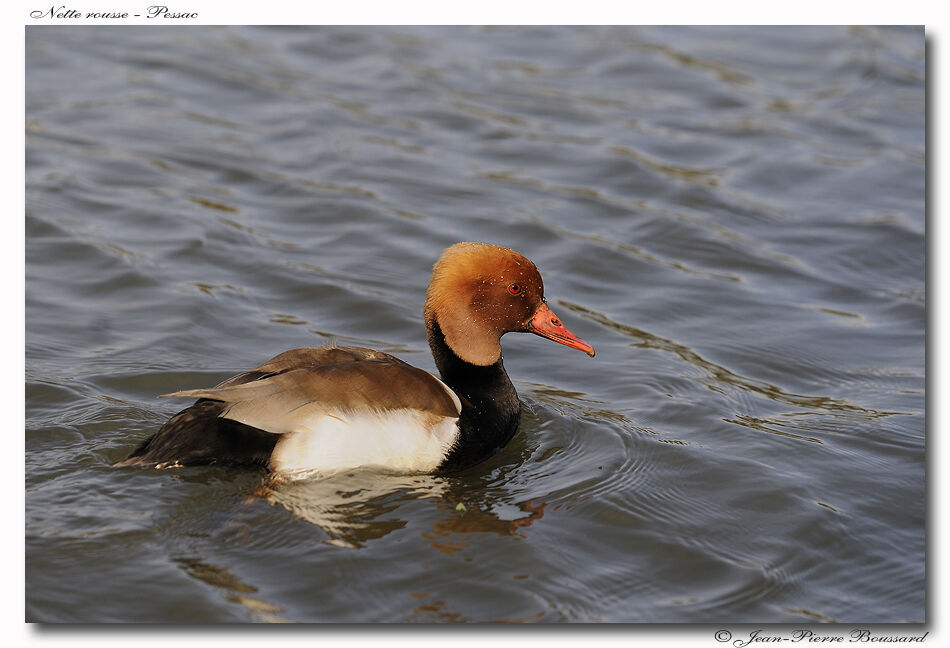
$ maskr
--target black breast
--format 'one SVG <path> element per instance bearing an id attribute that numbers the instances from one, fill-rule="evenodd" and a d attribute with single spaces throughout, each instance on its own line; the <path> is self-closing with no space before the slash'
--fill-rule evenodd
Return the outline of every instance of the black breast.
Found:
<path id="1" fill-rule="evenodd" d="M 440 465 L 437 472 L 451 472 L 472 466 L 489 457 L 505 446 L 516 432 L 520 422 L 521 405 L 517 394 L 506 372 L 501 357 L 493 365 L 479 366 L 461 360 L 447 345 L 438 322 L 429 323 L 429 340 L 435 361 L 444 381 L 456 394 L 463 405 L 459 421 L 460 434 L 458 441 Z"/>

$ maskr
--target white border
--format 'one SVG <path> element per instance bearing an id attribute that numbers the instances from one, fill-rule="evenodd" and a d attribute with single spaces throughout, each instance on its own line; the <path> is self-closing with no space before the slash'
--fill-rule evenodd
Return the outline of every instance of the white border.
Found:
<path id="1" fill-rule="evenodd" d="M 929 576 L 927 642 L 935 646 L 942 634 L 940 621 L 948 607 L 940 596 L 946 570 L 938 540 L 947 538 L 937 503 L 944 491 L 940 468 L 947 458 L 946 443 L 940 443 L 946 392 L 939 379 L 946 364 L 945 349 L 938 337 L 947 298 L 945 265 L 941 258 L 945 234 L 940 226 L 939 189 L 943 176 L 938 153 L 945 139 L 936 108 L 943 106 L 943 15 L 933 1 L 869 2 L 799 0 L 793 4 L 743 1 L 638 2 L 627 0 L 544 1 L 536 0 L 482 0 L 476 3 L 422 2 L 407 0 L 370 0 L 342 3 L 330 0 L 246 2 L 199 0 L 168 0 L 171 10 L 199 12 L 197 20 L 164 23 L 205 25 L 220 24 L 914 24 L 927 26 L 930 108 L 928 140 L 930 267 L 928 305 L 930 309 L 928 371 Z M 247 645 L 269 642 L 310 647 L 381 639 L 388 644 L 450 643 L 463 646 L 486 643 L 571 644 L 590 638 L 605 646 L 718 646 L 712 635 L 720 626 L 680 626 L 675 633 L 664 627 L 615 626 L 610 628 L 528 628 L 498 632 L 486 628 L 426 629 L 420 631 L 384 626 L 359 630 L 330 627 L 264 634 L 257 629 L 217 627 L 201 630 L 186 627 L 179 631 L 100 628 L 43 629 L 24 624 L 24 508 L 23 437 L 18 426 L 24 420 L 24 238 L 24 28 L 28 24 L 162 24 L 150 19 L 104 21 L 31 19 L 28 12 L 57 5 L 89 11 L 141 11 L 154 1 L 86 0 L 79 2 L 41 0 L 6 3 L 0 7 L 4 72 L 9 96 L 2 104 L 4 140 L 2 183 L 6 210 L 3 244 L 3 297 L 10 307 L 3 331 L 4 403 L 9 422 L 4 432 L 12 446 L 4 474 L 8 521 L 3 546 L 9 564 L 1 616 L 8 641 L 71 646 L 197 644 L 204 646 Z M 740 638 L 752 627 L 723 625 Z M 920 629 L 916 626 L 905 629 L 911 634 Z M 892 627 L 880 631 L 900 632 Z"/>

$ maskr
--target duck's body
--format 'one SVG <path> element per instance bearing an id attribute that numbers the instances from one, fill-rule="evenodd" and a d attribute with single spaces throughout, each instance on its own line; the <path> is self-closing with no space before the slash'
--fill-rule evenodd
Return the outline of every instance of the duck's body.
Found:
<path id="1" fill-rule="evenodd" d="M 463 243 L 448 248 L 436 264 L 426 301 L 425 318 L 429 343 L 442 380 L 391 355 L 357 347 L 302 348 L 284 352 L 259 367 L 230 378 L 213 388 L 182 391 L 166 396 L 199 398 L 197 402 L 174 416 L 123 463 L 163 467 L 215 463 L 261 465 L 283 476 L 300 476 L 372 465 L 405 472 L 443 472 L 464 468 L 485 459 L 506 444 L 518 428 L 521 402 L 503 367 L 499 339 L 506 331 L 531 331 L 593 355 L 593 348 L 568 331 L 544 303 L 541 278 L 533 264 L 515 251 L 483 244 Z"/>

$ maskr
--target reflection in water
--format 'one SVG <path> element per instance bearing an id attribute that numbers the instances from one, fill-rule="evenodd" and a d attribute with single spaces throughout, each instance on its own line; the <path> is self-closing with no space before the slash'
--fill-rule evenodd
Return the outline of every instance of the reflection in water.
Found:
<path id="1" fill-rule="evenodd" d="M 753 429 L 778 435 L 819 444 L 824 443 L 819 439 L 814 437 L 795 434 L 790 432 L 781 430 L 770 426 L 778 423 L 767 418 L 756 417 L 744 414 L 738 414 L 733 418 L 726 418 L 726 422 L 742 425 Z"/>
<path id="2" fill-rule="evenodd" d="M 723 62 L 690 54 L 666 44 L 658 44 L 642 42 L 630 44 L 632 48 L 643 52 L 659 54 L 669 58 L 685 68 L 691 68 L 705 72 L 710 72 L 722 81 L 731 84 L 753 84 L 756 80 L 748 75 Z"/>
<path id="3" fill-rule="evenodd" d="M 651 264 L 675 270 L 693 276 L 703 277 L 737 283 L 744 281 L 741 276 L 733 273 L 714 272 L 694 267 L 678 259 L 666 258 L 646 250 L 639 246 L 617 241 L 613 238 L 596 233 L 573 231 L 567 228 L 535 218 L 534 222 L 561 237 L 593 243 L 599 247 L 609 248 Z M 688 219 L 684 215 L 654 210 L 656 216 L 680 220 L 689 220 L 693 225 L 705 226 L 715 230 L 724 238 L 733 240 L 740 236 L 723 227 L 711 226 L 695 219 Z M 646 212 L 647 207 L 637 204 L 635 209 Z"/>
<path id="4" fill-rule="evenodd" d="M 427 475 L 404 475 L 358 470 L 319 478 L 291 481 L 273 479 L 258 493 L 270 503 L 281 505 L 297 518 L 318 526 L 329 536 L 328 544 L 350 548 L 360 548 L 368 541 L 379 538 L 406 526 L 406 520 L 385 517 L 399 506 L 399 500 L 407 496 L 419 499 L 441 499 L 446 489 L 445 480 Z"/>
<path id="5" fill-rule="evenodd" d="M 544 516 L 545 503 L 536 504 L 529 500 L 517 505 L 518 509 L 527 515 L 511 520 L 501 519 L 495 512 L 475 507 L 464 507 L 457 506 L 452 510 L 452 514 L 434 524 L 432 533 L 422 533 L 423 537 L 432 541 L 431 546 L 445 553 L 452 554 L 468 547 L 468 535 L 476 533 L 492 533 L 502 536 L 515 536 L 524 538 L 519 529 L 529 526 Z"/>
<path id="6" fill-rule="evenodd" d="M 707 386 L 714 391 L 722 392 L 727 387 L 739 388 L 743 391 L 764 396 L 774 401 L 799 407 L 840 412 L 850 412 L 870 419 L 895 415 L 901 412 L 895 412 L 867 409 L 840 399 L 814 395 L 803 395 L 788 392 L 779 387 L 763 381 L 739 375 L 723 366 L 707 360 L 686 346 L 635 327 L 616 322 L 602 314 L 570 302 L 559 300 L 560 305 L 589 319 L 629 337 L 638 338 L 642 340 L 637 346 L 665 351 L 676 354 L 685 362 L 706 372 L 709 376 Z"/>
<path id="7" fill-rule="evenodd" d="M 629 418 L 623 414 L 612 409 L 593 407 L 586 403 L 602 403 L 602 401 L 591 399 L 586 393 L 566 390 L 546 384 L 528 381 L 520 381 L 520 384 L 527 386 L 533 399 L 539 402 L 552 406 L 560 412 L 575 411 L 586 419 L 594 419 L 604 421 L 612 421 L 624 424 L 631 424 Z M 531 403 L 525 403 L 529 408 Z"/>
<path id="8" fill-rule="evenodd" d="M 229 592 L 226 600 L 242 605 L 257 620 L 265 622 L 288 622 L 275 614 L 283 609 L 256 597 L 248 596 L 258 591 L 257 587 L 244 583 L 224 568 L 211 563 L 204 562 L 201 558 L 178 558 L 174 561 L 179 564 L 188 575 L 206 584 Z"/>
<path id="9" fill-rule="evenodd" d="M 366 469 L 306 480 L 286 481 L 273 479 L 255 494 L 270 503 L 282 506 L 297 518 L 320 527 L 329 537 L 325 542 L 335 546 L 358 549 L 367 543 L 407 526 L 408 521 L 391 515 L 404 506 L 406 500 L 433 500 L 443 514 L 422 537 L 431 541 L 432 547 L 449 554 L 466 549 L 472 534 L 484 533 L 522 537 L 520 530 L 543 517 L 545 503 L 537 504 L 529 500 L 515 506 L 525 515 L 510 519 L 502 519 L 484 493 L 478 492 L 479 502 L 466 504 L 463 500 L 468 490 L 450 477 L 388 473 Z M 512 516 L 506 511 L 505 518 Z"/>

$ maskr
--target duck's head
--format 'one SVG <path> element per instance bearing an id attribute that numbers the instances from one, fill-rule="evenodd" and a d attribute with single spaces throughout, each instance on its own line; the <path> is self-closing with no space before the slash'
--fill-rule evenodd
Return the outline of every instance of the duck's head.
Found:
<path id="1" fill-rule="evenodd" d="M 425 322 L 430 333 L 437 322 L 449 347 L 462 361 L 485 367 L 494 363 L 501 357 L 500 337 L 509 332 L 530 332 L 595 356 L 593 347 L 567 329 L 545 302 L 542 279 L 535 265 L 523 255 L 504 247 L 480 243 L 462 242 L 447 248 L 434 266 L 425 304 Z"/>

